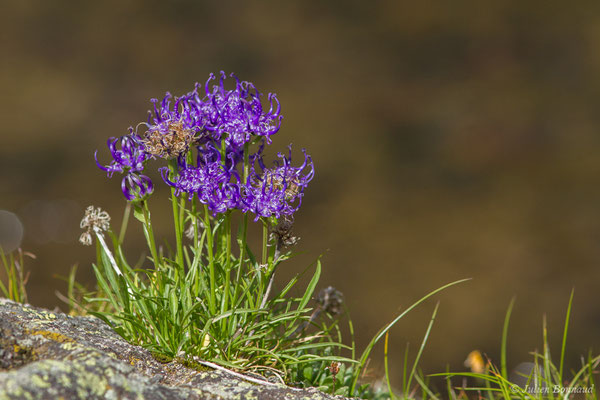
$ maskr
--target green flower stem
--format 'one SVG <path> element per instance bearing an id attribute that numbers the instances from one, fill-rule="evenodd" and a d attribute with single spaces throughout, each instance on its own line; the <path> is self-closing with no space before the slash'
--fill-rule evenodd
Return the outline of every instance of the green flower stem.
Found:
<path id="1" fill-rule="evenodd" d="M 267 221 L 263 219 L 262 221 L 263 225 L 263 229 L 262 240 L 263 241 L 262 248 L 262 262 L 261 260 L 262 265 L 266 265 L 268 262 L 268 225 Z"/>
<path id="2" fill-rule="evenodd" d="M 221 161 L 224 165 L 226 161 L 226 151 L 227 145 L 224 137 L 221 143 L 221 150 L 220 148 L 221 156 Z"/>
<path id="3" fill-rule="evenodd" d="M 262 259 L 260 267 L 258 272 L 260 277 L 259 282 L 259 290 L 257 302 L 258 305 L 262 305 L 264 296 L 264 279 L 270 272 L 268 266 L 268 223 L 266 219 L 262 219 L 263 227 L 263 231 L 262 238 L 263 242 L 262 247 Z"/>
<path id="4" fill-rule="evenodd" d="M 199 219 L 195 217 L 197 216 L 196 202 L 195 199 L 194 199 L 191 206 L 192 210 L 193 222 L 193 232 L 194 246 L 198 246 L 199 236 L 199 228 L 198 223 Z"/>
<path id="5" fill-rule="evenodd" d="M 209 308 L 212 315 L 214 316 L 216 312 L 215 285 L 215 279 L 214 256 L 213 251 L 214 241 L 212 229 L 210 221 L 210 217 L 208 207 L 205 203 L 204 207 L 205 219 L 204 223 L 207 235 L 207 247 L 209 263 L 210 294 L 209 299 Z"/>
<path id="6" fill-rule="evenodd" d="M 244 157 L 243 164 L 243 181 L 246 185 L 249 174 L 249 144 L 247 141 L 244 145 L 243 155 Z"/>
<path id="7" fill-rule="evenodd" d="M 271 251 L 267 245 L 267 261 L 265 269 L 266 272 L 264 277 L 268 277 L 268 283 L 261 303 L 260 308 L 264 308 L 268 300 L 272 287 L 275 276 L 275 266 L 274 262 L 275 250 Z M 264 230 L 263 232 L 263 240 L 264 238 Z M 268 235 L 267 238 L 268 241 Z"/>
<path id="8" fill-rule="evenodd" d="M 232 300 L 232 304 L 236 305 L 238 296 L 238 290 L 241 285 L 239 284 L 244 263 L 245 259 L 245 255 L 247 243 L 248 216 L 245 212 L 242 219 L 242 228 L 241 237 L 238 238 L 238 243 L 240 247 L 239 263 L 237 268 L 234 293 Z M 247 183 L 248 178 L 249 174 L 249 143 L 246 142 L 244 145 L 243 158 L 243 184 Z"/>
<path id="9" fill-rule="evenodd" d="M 176 258 L 177 264 L 181 266 L 183 265 L 182 245 L 182 241 L 180 233 L 181 233 L 181 228 L 179 224 L 179 212 L 178 199 L 175 193 L 175 189 L 171 189 L 171 198 L 173 213 L 174 221 L 174 225 L 176 240 L 176 252 L 177 250 Z"/>
<path id="10" fill-rule="evenodd" d="M 197 217 L 196 202 L 194 198 L 191 203 L 191 212 L 193 217 L 193 221 L 194 237 L 193 248 L 199 250 L 200 252 L 201 246 L 199 246 L 198 227 L 198 218 Z M 193 273 L 194 279 L 194 286 L 193 284 L 194 292 L 194 297 L 197 297 L 199 293 L 199 280 L 200 276 L 199 263 L 191 263 L 196 265 L 195 270 Z"/>
<path id="11" fill-rule="evenodd" d="M 155 265 L 155 269 L 159 269 L 159 259 L 156 247 L 154 235 L 150 218 L 150 212 L 148 207 L 148 203 L 145 201 L 141 201 L 142 205 L 144 221 L 143 225 L 144 229 L 144 233 L 146 237 L 149 248 Z"/>
<path id="12" fill-rule="evenodd" d="M 184 266 L 183 246 L 182 241 L 182 227 L 183 223 L 182 220 L 183 210 L 180 211 L 180 207 L 185 207 L 185 203 L 178 204 L 179 200 L 175 194 L 175 188 L 171 188 L 171 197 L 173 212 L 174 221 L 174 225 L 176 240 L 176 261 L 180 271 L 180 276 L 183 276 Z M 175 175 L 177 169 L 176 160 L 169 160 L 169 169 L 171 174 Z M 184 201 L 183 197 L 181 200 Z"/>
<path id="13" fill-rule="evenodd" d="M 119 234 L 118 243 L 121 244 L 123 243 L 128 224 L 131 208 L 131 203 L 127 202 L 125 209 L 121 226 Z"/>
<path id="14" fill-rule="evenodd" d="M 235 305 L 237 303 L 238 295 L 239 295 L 238 291 L 241 285 L 240 282 L 242 271 L 244 263 L 247 238 L 248 218 L 247 214 L 243 214 L 241 238 L 238 238 L 238 243 L 240 247 L 240 254 L 236 274 L 234 289 L 234 293 L 232 299 L 232 305 Z"/>
<path id="15" fill-rule="evenodd" d="M 184 196 L 179 197 L 179 233 L 178 231 L 179 246 L 177 250 L 181 258 L 181 262 L 180 266 L 181 270 L 181 276 L 184 277 L 185 275 L 184 256 L 183 241 L 183 237 L 185 229 L 185 220 L 186 200 Z"/>
<path id="16" fill-rule="evenodd" d="M 225 224 L 226 246 L 225 274 L 225 278 L 224 293 L 221 302 L 221 314 L 227 311 L 229 303 L 230 280 L 231 270 L 231 219 L 229 211 L 225 216 Z M 227 323 L 232 320 L 230 318 L 222 320 L 222 326 L 223 330 L 227 329 Z"/>

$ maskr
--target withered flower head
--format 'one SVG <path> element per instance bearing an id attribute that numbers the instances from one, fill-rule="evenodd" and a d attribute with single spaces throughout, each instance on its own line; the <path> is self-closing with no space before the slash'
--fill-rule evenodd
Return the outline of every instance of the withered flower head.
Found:
<path id="1" fill-rule="evenodd" d="M 107 212 L 93 206 L 88 206 L 82 219 L 80 225 L 81 228 L 86 230 L 80 237 L 79 241 L 85 245 L 92 245 L 92 233 L 96 232 L 99 233 L 106 231 L 110 228 L 110 217 Z"/>
<path id="2" fill-rule="evenodd" d="M 319 292 L 316 300 L 319 306 L 322 309 L 333 316 L 339 315 L 342 311 L 342 309 L 344 298 L 343 294 L 332 286 L 329 286 Z"/>
<path id="3" fill-rule="evenodd" d="M 146 152 L 151 155 L 167 159 L 179 156 L 181 154 L 186 152 L 194 139 L 194 131 L 186 127 L 182 121 L 164 121 L 162 124 L 151 128 L 144 135 L 142 141 Z"/>
<path id="4" fill-rule="evenodd" d="M 272 228 L 270 236 L 271 240 L 275 241 L 277 249 L 294 246 L 301 238 L 294 236 L 292 231 L 293 225 L 293 219 L 289 218 L 282 218 L 275 227 Z"/>

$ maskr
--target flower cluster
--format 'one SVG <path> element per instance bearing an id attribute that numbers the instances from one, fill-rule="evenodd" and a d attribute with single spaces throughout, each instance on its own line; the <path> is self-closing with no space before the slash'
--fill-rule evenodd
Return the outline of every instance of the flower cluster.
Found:
<path id="1" fill-rule="evenodd" d="M 234 164 L 230 162 L 230 169 L 226 168 L 227 163 L 222 163 L 220 152 L 213 147 L 207 146 L 210 151 L 199 153 L 197 162 L 195 166 L 184 161 L 179 163 L 174 181 L 169 178 L 169 168 L 161 168 L 161 172 L 165 183 L 175 189 L 175 194 L 186 193 L 190 200 L 196 195 L 201 203 L 206 204 L 213 213 L 221 213 L 231 209 L 238 208 L 240 198 L 238 185 L 232 182 L 232 177 L 236 177 L 236 181 L 239 182 L 239 177 L 233 168 Z"/>
<path id="2" fill-rule="evenodd" d="M 304 190 L 314 175 L 314 167 L 311 159 L 304 150 L 304 163 L 299 167 L 291 166 L 291 146 L 287 157 L 279 153 L 280 161 L 270 168 L 266 167 L 263 161 L 263 149 L 272 142 L 271 137 L 280 129 L 282 120 L 281 106 L 275 94 L 267 94 L 268 110 L 261 101 L 261 94 L 251 82 L 241 81 L 231 73 L 236 85 L 233 89 L 226 89 L 226 74 L 222 71 L 218 83 L 214 75 L 210 75 L 204 86 L 197 84 L 192 92 L 180 97 L 174 97 L 169 93 L 160 101 L 152 98 L 153 110 L 149 112 L 148 121 L 137 125 L 146 129 L 141 134 L 131 128 L 128 135 L 109 139 L 108 146 L 113 159 L 108 165 L 103 165 L 96 159 L 97 165 L 111 177 L 116 172 L 124 174 L 122 181 L 122 191 L 128 201 L 143 200 L 153 192 L 153 184 L 149 177 L 142 174 L 151 159 L 170 159 L 168 167 L 159 168 L 164 182 L 174 189 L 176 195 L 184 195 L 191 200 L 195 197 L 215 214 L 235 209 L 254 213 L 257 219 L 261 217 L 291 217 L 300 206 Z M 251 147 L 256 144 L 260 145 L 254 153 L 250 153 Z"/>
<path id="3" fill-rule="evenodd" d="M 291 157 L 292 149 L 289 145 L 289 156 L 285 157 L 282 153 L 278 153 L 278 157 L 282 160 L 282 164 L 276 161 L 273 168 L 266 168 L 261 156 L 256 157 L 262 172 L 258 173 L 254 165 L 252 167 L 252 172 L 247 183 L 243 188 L 245 192 L 243 199 L 245 210 L 253 212 L 257 218 L 274 216 L 278 218 L 282 216 L 290 216 L 299 209 L 305 188 L 314 176 L 314 167 L 311 157 L 303 150 L 305 158 L 304 162 L 301 166 L 296 168 L 291 166 Z"/>
<path id="4" fill-rule="evenodd" d="M 251 139 L 251 135 L 264 136 L 270 144 L 270 136 L 276 133 L 280 128 L 282 119 L 280 104 L 275 94 L 269 93 L 268 98 L 270 106 L 269 112 L 264 112 L 260 99 L 261 95 L 251 82 L 240 82 L 234 74 L 230 75 L 236 80 L 236 86 L 234 90 L 225 90 L 224 83 L 226 76 L 222 70 L 219 85 L 215 85 L 209 90 L 209 83 L 216 78 L 211 74 L 205 86 L 206 95 L 203 110 L 207 117 L 206 128 L 211 133 L 214 139 L 225 141 L 229 149 L 233 151 L 242 146 Z"/>

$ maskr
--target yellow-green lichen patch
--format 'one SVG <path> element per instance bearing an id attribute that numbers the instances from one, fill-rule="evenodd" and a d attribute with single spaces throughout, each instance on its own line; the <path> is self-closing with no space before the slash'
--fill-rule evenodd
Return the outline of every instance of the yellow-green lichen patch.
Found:
<path id="1" fill-rule="evenodd" d="M 128 358 L 129 362 L 130 365 L 135 366 L 138 362 L 142 362 L 142 360 L 133 356 L 129 356 Z"/>
<path id="2" fill-rule="evenodd" d="M 87 373 L 84 371 L 78 371 L 77 375 L 76 385 L 78 394 L 81 399 L 89 397 L 98 396 L 102 396 L 106 390 L 108 384 L 107 380 L 97 374 L 93 373 Z"/>
<path id="3" fill-rule="evenodd" d="M 22 387 L 23 386 L 18 385 L 16 381 L 8 381 L 7 383 L 6 381 L 5 389 L 7 396 L 6 398 L 10 398 L 12 396 L 19 397 L 23 396 L 24 391 Z"/>
<path id="4" fill-rule="evenodd" d="M 60 343 L 70 342 L 74 342 L 73 339 L 59 333 L 45 330 L 32 330 L 30 331 L 26 331 L 26 334 L 33 335 L 38 335 L 42 336 L 47 339 Z"/>
<path id="5" fill-rule="evenodd" d="M 56 314 L 53 313 L 49 311 L 43 310 L 37 310 L 29 308 L 25 308 L 24 311 L 36 317 L 35 319 L 37 323 L 46 323 L 50 321 L 56 320 L 57 318 Z"/>
<path id="6" fill-rule="evenodd" d="M 37 359 L 37 355 L 31 347 L 18 344 L 12 343 L 13 354 L 13 358 L 12 365 L 8 369 L 15 368 L 28 363 Z M 0 348 L 10 348 L 11 344 L 0 343 Z"/>
<path id="7" fill-rule="evenodd" d="M 72 350 L 76 348 L 77 346 L 78 345 L 72 342 L 66 342 L 61 345 L 61 347 L 62 349 L 67 350 Z"/>
<path id="8" fill-rule="evenodd" d="M 69 376 L 65 374 L 61 374 L 63 375 L 59 375 L 57 379 L 58 382 L 62 387 L 69 388 L 72 386 L 72 382 Z"/>
<path id="9" fill-rule="evenodd" d="M 96 364 L 96 360 L 93 358 L 89 358 L 85 361 L 85 365 L 90 366 L 95 366 Z"/>
<path id="10" fill-rule="evenodd" d="M 47 377 L 43 376 L 44 377 L 37 375 L 33 375 L 32 374 L 31 379 L 32 384 L 33 384 L 39 388 L 47 388 L 51 386 L 51 384 L 47 381 Z"/>

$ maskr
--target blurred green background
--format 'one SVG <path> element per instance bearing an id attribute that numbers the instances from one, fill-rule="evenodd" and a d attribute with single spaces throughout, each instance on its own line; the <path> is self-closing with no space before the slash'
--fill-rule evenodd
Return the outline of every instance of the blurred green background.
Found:
<path id="1" fill-rule="evenodd" d="M 0 208 L 17 213 L 26 229 L 22 247 L 36 254 L 28 287 L 32 305 L 66 308 L 53 293 L 66 287 L 53 274 L 66 275 L 73 264 L 79 264 L 79 280 L 90 282 L 94 249 L 78 245 L 79 222 L 87 205 L 101 206 L 119 223 L 124 204 L 119 178 L 110 179 L 94 165 L 94 150 L 107 161 L 106 139 L 145 119 L 150 97 L 162 97 L 167 90 L 177 95 L 190 91 L 196 81 L 205 82 L 209 72 L 234 71 L 241 79 L 252 80 L 263 93 L 276 92 L 283 105 L 284 123 L 273 144 L 278 149 L 307 147 L 318 170 L 295 221 L 302 253 L 281 276 L 299 271 L 321 253 L 325 253 L 321 286 L 334 285 L 344 293 L 356 327 L 359 348 L 396 313 L 429 291 L 460 277 L 475 278 L 442 294 L 439 316 L 422 360 L 425 371 L 464 370 L 463 361 L 470 350 L 479 349 L 498 363 L 502 320 L 511 297 L 517 297 L 509 338 L 509 367 L 529 358 L 528 352 L 541 348 L 542 317 L 546 314 L 556 357 L 570 290 L 576 290 L 568 350 L 571 365 L 592 346 L 598 352 L 600 332 L 600 305 L 596 300 L 600 274 L 600 4 L 596 2 L 503 2 L 293 1 L 271 2 L 113 1 L 94 2 L 3 0 L 0 15 L 0 114 Z M 391 332 L 391 375 L 398 375 L 406 342 L 415 354 L 434 306 L 431 300 L 401 321 Z M 160 234 L 166 238 L 171 232 L 168 198 L 159 192 L 151 204 Z M 136 260 L 144 247 L 141 235 L 129 234 L 130 258 Z M 381 374 L 382 350 L 378 347 L 372 364 L 374 377 Z"/>

